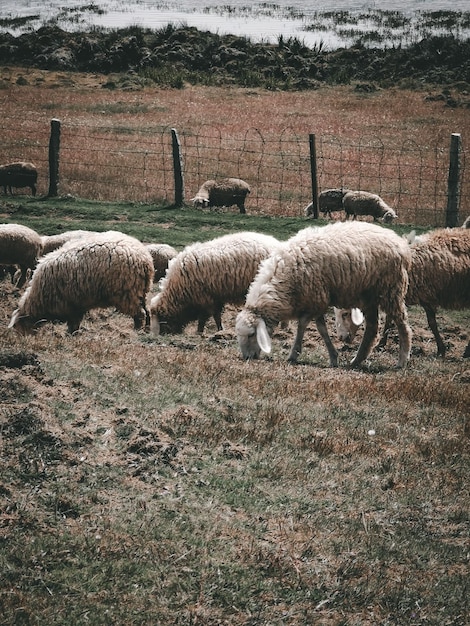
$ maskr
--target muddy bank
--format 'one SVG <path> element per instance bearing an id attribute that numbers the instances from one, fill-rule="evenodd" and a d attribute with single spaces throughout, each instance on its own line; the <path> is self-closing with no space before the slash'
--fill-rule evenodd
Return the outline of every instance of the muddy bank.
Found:
<path id="1" fill-rule="evenodd" d="M 20 65 L 52 70 L 110 73 L 132 73 L 137 81 L 149 81 L 174 87 L 183 87 L 185 83 L 215 85 L 235 84 L 239 86 L 286 90 L 303 90 L 314 89 L 323 83 L 336 84 L 361 83 L 360 89 L 396 86 L 418 88 L 430 86 L 452 87 L 463 93 L 470 88 L 470 40 L 460 41 L 450 36 L 428 38 L 406 48 L 372 49 L 357 45 L 350 48 L 330 51 L 308 48 L 295 38 L 284 40 L 280 38 L 277 44 L 253 43 L 247 39 L 230 35 L 222 36 L 188 27 L 170 26 L 158 31 L 147 30 L 136 27 L 113 31 L 67 32 L 57 27 L 46 27 L 14 37 L 11 33 L 0 33 L 0 63 L 4 65 Z"/>

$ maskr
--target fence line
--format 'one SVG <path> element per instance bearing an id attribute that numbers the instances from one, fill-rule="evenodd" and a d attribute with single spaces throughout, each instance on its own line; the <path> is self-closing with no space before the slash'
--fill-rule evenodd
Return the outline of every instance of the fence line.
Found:
<path id="1" fill-rule="evenodd" d="M 205 179 L 234 175 L 247 180 L 253 189 L 247 202 L 247 211 L 260 214 L 294 216 L 302 215 L 304 207 L 312 200 L 312 160 L 310 136 L 298 135 L 293 128 L 286 128 L 277 136 L 265 136 L 257 128 L 249 128 L 236 135 L 224 133 L 217 127 L 203 125 L 192 129 L 175 130 L 178 137 L 184 183 L 183 196 L 187 203 Z M 318 191 L 331 187 L 365 189 L 379 194 L 397 210 L 400 222 L 436 226 L 445 226 L 449 190 L 449 145 L 420 145 L 418 138 L 408 138 L 400 144 L 386 144 L 378 135 L 365 135 L 355 142 L 329 134 L 315 134 L 315 168 Z M 169 127 L 144 127 L 140 128 L 97 126 L 92 127 L 67 121 L 61 125 L 58 194 L 69 194 L 92 199 L 173 204 L 175 199 L 175 167 L 172 131 Z M 0 120 L 3 141 L 0 147 L 0 162 L 27 160 L 35 162 L 39 169 L 38 194 L 47 195 L 50 141 L 49 129 L 44 122 L 9 119 Z M 460 142 L 458 186 L 454 188 L 458 224 L 465 220 L 467 207 L 459 198 L 468 198 L 470 183 L 466 176 L 465 151 Z"/>

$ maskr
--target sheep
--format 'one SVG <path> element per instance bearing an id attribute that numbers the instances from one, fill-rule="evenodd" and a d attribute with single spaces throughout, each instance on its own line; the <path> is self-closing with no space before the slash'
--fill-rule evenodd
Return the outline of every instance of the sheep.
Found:
<path id="1" fill-rule="evenodd" d="M 437 356 L 445 358 L 446 348 L 438 329 L 436 318 L 437 307 L 453 310 L 464 309 L 470 307 L 470 233 L 468 229 L 457 228 L 455 229 L 438 229 L 422 235 L 411 244 L 412 265 L 409 274 L 409 285 L 405 300 L 406 305 L 421 305 L 425 311 L 428 324 L 434 336 L 437 346 Z M 338 333 L 341 339 L 346 336 L 352 339 L 357 329 L 348 322 L 347 311 L 338 311 L 336 318 Z M 386 345 L 388 332 L 391 326 L 391 320 L 386 318 L 385 327 L 378 348 Z"/>
<path id="2" fill-rule="evenodd" d="M 0 265 L 4 265 L 8 266 L 15 265 L 19 266 L 20 270 L 20 275 L 16 285 L 19 289 L 25 284 L 27 277 L 28 270 L 32 270 L 35 268 L 42 249 L 42 244 L 40 235 L 34 230 L 28 227 L 18 224 L 0 224 Z"/>
<path id="3" fill-rule="evenodd" d="M 385 223 L 390 223 L 397 218 L 397 214 L 381 197 L 376 194 L 364 191 L 350 191 L 345 192 L 342 202 L 343 208 L 346 214 L 346 219 L 353 215 L 353 220 L 359 215 L 368 215 L 373 217 L 374 221 L 380 219 Z"/>
<path id="4" fill-rule="evenodd" d="M 328 350 L 330 366 L 336 367 L 338 354 L 332 343 L 327 330 L 324 315 L 329 306 L 345 307 L 359 307 L 364 311 L 366 326 L 362 342 L 350 365 L 358 366 L 369 354 L 378 329 L 378 307 L 382 306 L 396 322 L 400 337 L 399 367 L 404 367 L 409 357 L 411 342 L 411 330 L 408 324 L 404 297 L 408 284 L 408 271 L 412 257 L 408 244 L 391 230 L 365 222 L 337 222 L 321 228 L 305 228 L 284 243 L 267 259 L 261 263 L 258 273 L 248 291 L 244 308 L 236 318 L 236 330 L 240 351 L 245 359 L 259 357 L 261 351 L 270 353 L 272 328 L 280 321 L 298 319 L 297 333 L 288 360 L 295 364 L 301 352 L 303 336 L 308 323 L 314 319 Z"/>
<path id="5" fill-rule="evenodd" d="M 334 188 L 332 189 L 327 189 L 321 192 L 318 197 L 318 207 L 319 211 L 330 218 L 332 218 L 332 211 L 343 211 L 343 205 L 342 203 L 344 195 L 350 190 L 341 188 Z M 304 210 L 306 216 L 313 215 L 313 201 Z"/>
<path id="6" fill-rule="evenodd" d="M 22 334 L 29 334 L 46 321 L 61 321 L 67 323 L 68 332 L 72 334 L 78 331 L 85 313 L 92 309 L 114 306 L 119 312 L 133 317 L 136 331 L 149 322 L 146 298 L 152 284 L 154 271 L 152 258 L 146 247 L 136 239 L 115 231 L 110 231 L 85 238 L 71 241 L 40 259 L 31 281 L 13 313 L 9 326 Z"/>
<path id="7" fill-rule="evenodd" d="M 152 257 L 155 271 L 154 278 L 154 282 L 158 282 L 165 274 L 170 260 L 176 256 L 177 252 L 175 248 L 167 244 L 162 244 L 148 243 L 150 244 L 145 244 Z"/>
<path id="8" fill-rule="evenodd" d="M 216 206 L 220 207 L 224 206 L 229 207 L 233 205 L 237 205 L 241 214 L 246 214 L 245 203 L 246 197 L 251 191 L 250 186 L 243 180 L 239 178 L 225 178 L 217 181 L 212 179 L 204 182 L 199 189 L 195 197 L 191 200 L 195 206 L 208 207 Z"/>
<path id="9" fill-rule="evenodd" d="M 71 231 L 65 231 L 62 233 L 47 236 L 47 235 L 42 236 L 42 254 L 44 255 L 55 250 L 70 241 L 98 234 L 97 232 L 84 230 L 73 230 Z"/>
<path id="10" fill-rule="evenodd" d="M 5 196 L 8 189 L 12 195 L 12 187 L 19 188 L 30 187 L 32 195 L 36 196 L 36 185 L 38 174 L 36 166 L 32 163 L 20 161 L 2 165 L 0 165 L 0 186 L 3 186 Z"/>
<path id="11" fill-rule="evenodd" d="M 170 261 L 165 277 L 160 282 L 160 292 L 150 301 L 151 330 L 155 335 L 169 333 L 181 333 L 189 322 L 198 320 L 197 332 L 202 333 L 207 320 L 213 315 L 218 330 L 222 330 L 221 317 L 225 303 L 242 304 L 249 286 L 255 275 L 260 261 L 267 257 L 280 243 L 272 236 L 251 232 L 240 232 L 219 237 L 203 243 L 196 243 L 188 246 Z"/>

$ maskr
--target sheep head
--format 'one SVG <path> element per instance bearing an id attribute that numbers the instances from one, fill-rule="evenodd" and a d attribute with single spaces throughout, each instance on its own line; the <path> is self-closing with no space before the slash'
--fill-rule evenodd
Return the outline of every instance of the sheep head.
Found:
<path id="1" fill-rule="evenodd" d="M 271 338 L 264 319 L 253 312 L 246 309 L 238 314 L 235 327 L 239 345 L 243 359 L 254 359 L 259 358 L 261 352 L 270 353 L 271 349 Z"/>
<path id="2" fill-rule="evenodd" d="M 25 315 L 21 315 L 18 308 L 13 312 L 8 328 L 14 329 L 14 330 L 21 335 L 32 335 L 37 329 L 36 324 L 31 316 Z"/>
<path id="3" fill-rule="evenodd" d="M 357 308 L 347 309 L 342 309 L 334 307 L 336 332 L 339 340 L 347 344 L 350 344 L 354 338 L 358 329 L 363 322 L 364 316 L 361 310 Z"/>
<path id="4" fill-rule="evenodd" d="M 209 199 L 205 197 L 198 195 L 195 196 L 195 197 L 191 199 L 191 201 L 195 207 L 201 207 L 205 208 L 209 206 Z"/>
<path id="5" fill-rule="evenodd" d="M 383 218 L 382 217 L 384 223 L 391 223 L 393 220 L 397 218 L 397 215 L 393 209 L 389 209 L 384 213 Z"/>

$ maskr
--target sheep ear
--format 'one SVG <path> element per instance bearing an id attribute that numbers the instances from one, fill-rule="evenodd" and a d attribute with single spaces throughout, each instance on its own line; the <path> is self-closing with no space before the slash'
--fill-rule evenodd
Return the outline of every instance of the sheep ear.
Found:
<path id="1" fill-rule="evenodd" d="M 18 309 L 14 310 L 9 324 L 8 327 L 9 328 L 13 328 L 18 318 Z"/>
<path id="2" fill-rule="evenodd" d="M 269 334 L 265 323 L 263 319 L 260 319 L 257 325 L 256 335 L 258 343 L 262 351 L 268 354 L 271 352 L 271 338 Z"/>
<path id="3" fill-rule="evenodd" d="M 364 316 L 362 312 L 359 308 L 352 308 L 351 311 L 351 321 L 357 326 L 359 326 L 364 320 Z"/>

